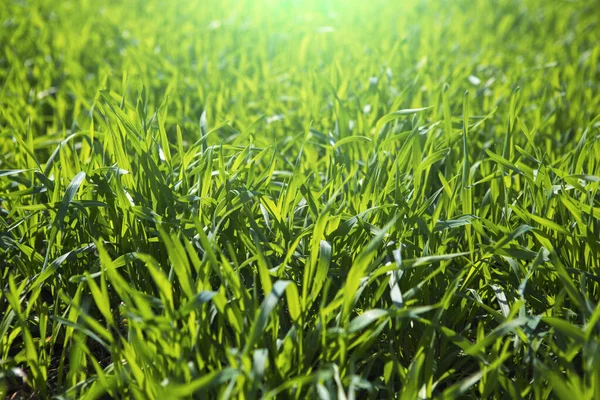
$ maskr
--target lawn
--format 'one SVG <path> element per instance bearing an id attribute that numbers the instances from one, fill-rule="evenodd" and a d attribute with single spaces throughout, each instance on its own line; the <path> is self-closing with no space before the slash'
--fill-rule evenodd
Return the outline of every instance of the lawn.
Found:
<path id="1" fill-rule="evenodd" d="M 600 7 L 596 0 L 197 0 L 182 1 L 0 0 L 0 397 L 11 399 L 49 398 L 64 399 L 372 399 L 381 398 L 600 399 Z"/>

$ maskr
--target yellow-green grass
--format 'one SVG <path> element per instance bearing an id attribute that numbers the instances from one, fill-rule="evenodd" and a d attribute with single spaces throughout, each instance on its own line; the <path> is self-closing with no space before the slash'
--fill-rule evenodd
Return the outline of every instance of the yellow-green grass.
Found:
<path id="1" fill-rule="evenodd" d="M 118 1 L 4 0 L 0 6 L 0 398 L 311 398 L 334 399 L 389 398 L 600 399 L 600 11 L 595 0 L 287 1 L 264 0 Z"/>

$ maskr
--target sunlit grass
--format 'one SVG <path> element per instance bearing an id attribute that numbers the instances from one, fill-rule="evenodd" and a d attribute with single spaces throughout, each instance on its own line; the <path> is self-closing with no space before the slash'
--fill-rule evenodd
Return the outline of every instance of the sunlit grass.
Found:
<path id="1" fill-rule="evenodd" d="M 594 1 L 483 0 L 465 1 L 265 1 L 115 2 L 42 0 L 34 2 L 6 1 L 0 8 L 0 394 L 9 398 L 350 398 L 531 398 L 600 399 L 600 45 L 599 15 Z"/>

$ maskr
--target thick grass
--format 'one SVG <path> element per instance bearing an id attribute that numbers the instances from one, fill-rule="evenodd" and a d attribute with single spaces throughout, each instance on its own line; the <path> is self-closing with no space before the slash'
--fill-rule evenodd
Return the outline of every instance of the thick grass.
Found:
<path id="1" fill-rule="evenodd" d="M 0 9 L 0 396 L 12 398 L 323 398 L 527 398 L 600 399 L 600 17 L 596 0 L 343 1 L 114 1 L 4 0 Z"/>

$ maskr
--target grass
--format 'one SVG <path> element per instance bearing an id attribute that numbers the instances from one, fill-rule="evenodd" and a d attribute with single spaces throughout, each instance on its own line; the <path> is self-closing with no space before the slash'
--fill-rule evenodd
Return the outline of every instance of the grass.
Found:
<path id="1" fill-rule="evenodd" d="M 0 10 L 0 396 L 10 398 L 260 398 L 469 398 L 600 399 L 600 17 L 594 0 L 324 1 L 225 0 L 216 2 L 5 0 Z"/>

